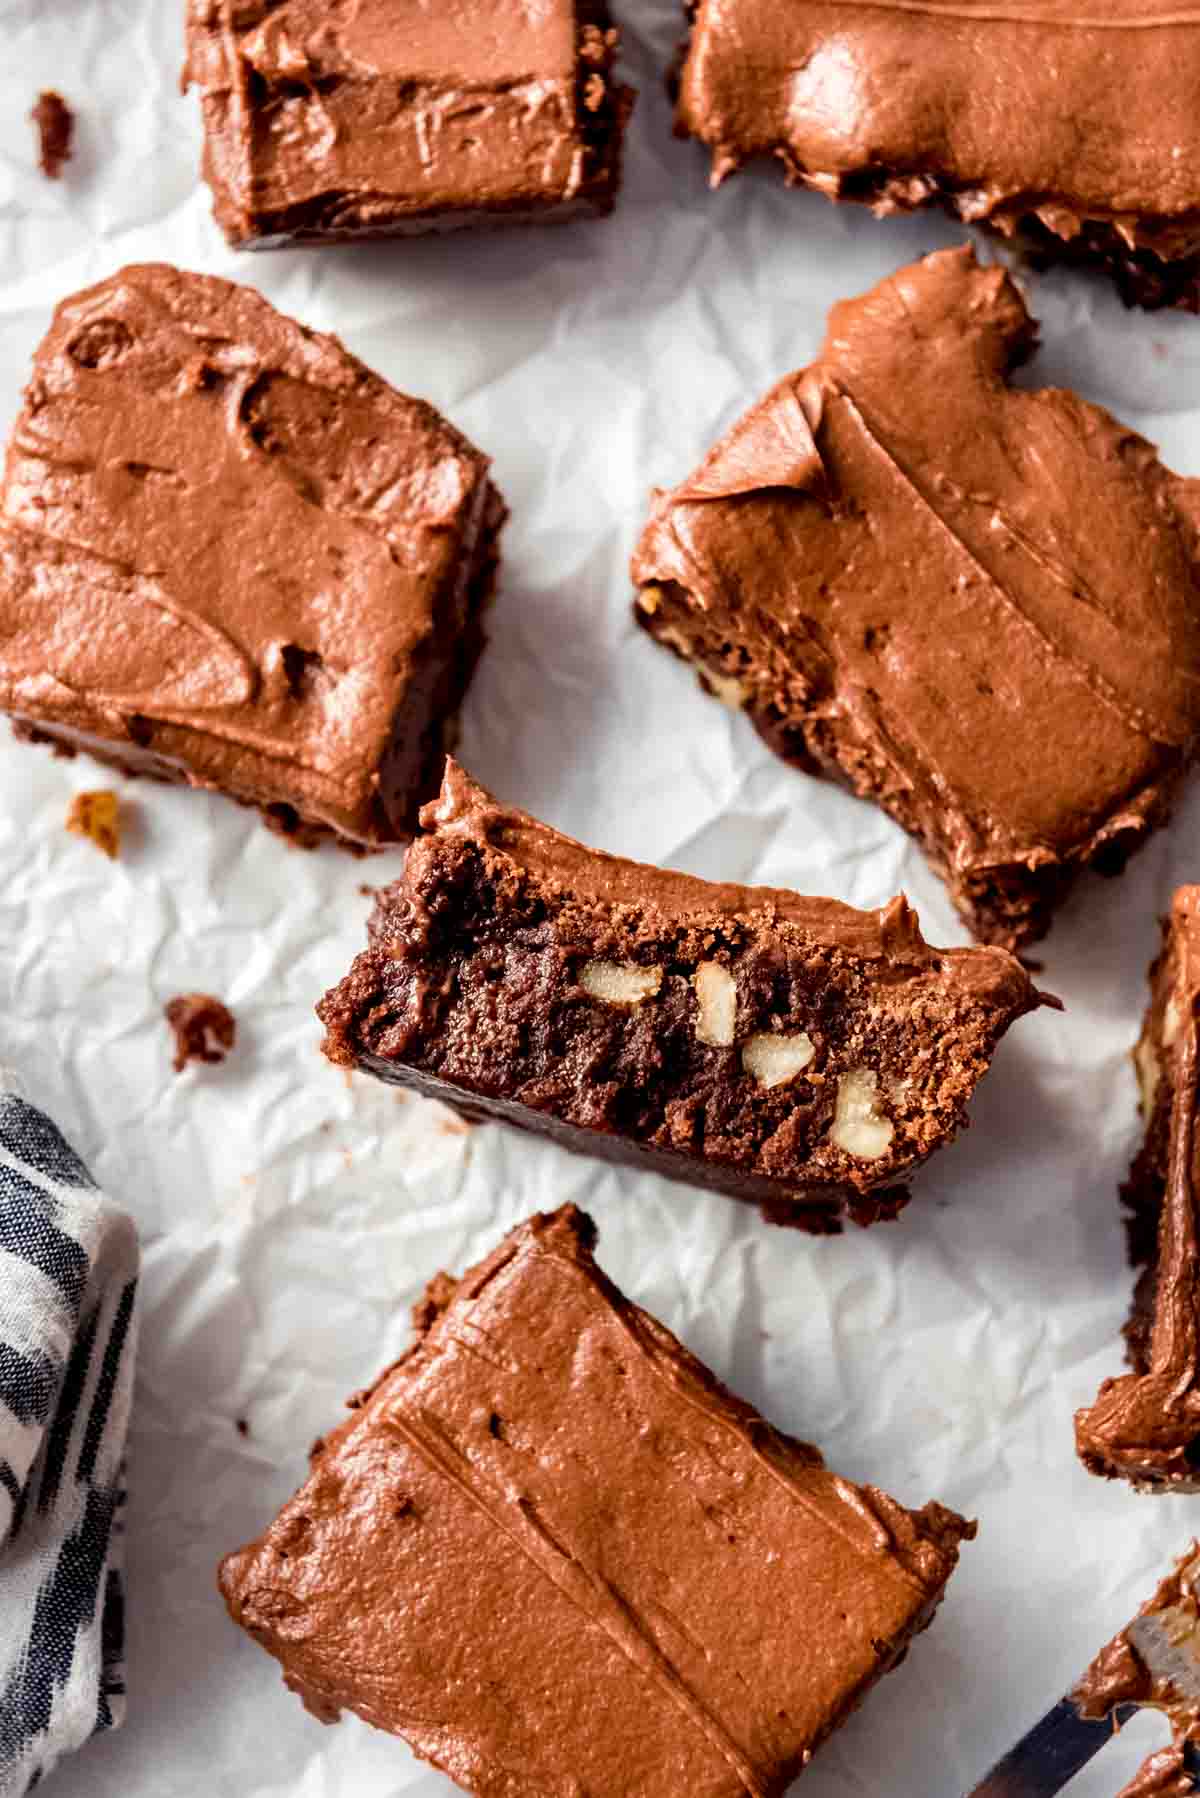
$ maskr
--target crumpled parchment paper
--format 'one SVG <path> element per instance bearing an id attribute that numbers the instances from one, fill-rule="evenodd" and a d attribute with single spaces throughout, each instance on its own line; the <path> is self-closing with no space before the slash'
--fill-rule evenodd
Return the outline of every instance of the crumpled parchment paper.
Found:
<path id="1" fill-rule="evenodd" d="M 596 1215 L 606 1269 L 777 1423 L 821 1444 L 833 1466 L 917 1504 L 934 1495 L 981 1520 L 936 1626 L 805 1774 L 805 1798 L 952 1798 L 1055 1698 L 1142 1599 L 1200 1523 L 1195 1501 L 1142 1499 L 1086 1476 L 1073 1456 L 1071 1414 L 1121 1362 L 1118 1334 L 1130 1293 L 1115 1195 L 1138 1132 L 1128 1050 L 1138 1029 L 1157 918 L 1176 882 L 1199 876 L 1200 784 L 1122 882 L 1085 881 L 1044 947 L 1044 982 L 1068 1003 L 1016 1027 L 977 1099 L 972 1130 L 926 1171 L 901 1222 L 823 1242 L 769 1228 L 749 1208 L 583 1160 L 497 1127 L 466 1129 L 439 1108 L 339 1074 L 320 1059 L 313 1003 L 360 946 L 368 904 L 359 886 L 393 877 L 400 858 L 296 853 L 223 800 L 118 779 L 130 826 L 116 865 L 62 828 L 71 794 L 112 783 L 106 771 L 8 742 L 0 744 L 0 1049 L 141 1224 L 146 1311 L 130 1460 L 130 1721 L 55 1776 L 60 1798 L 427 1798 L 451 1789 L 396 1742 L 350 1720 L 325 1731 L 284 1691 L 273 1663 L 228 1624 L 213 1585 L 217 1557 L 259 1530 L 303 1475 L 307 1445 L 407 1340 L 407 1307 L 435 1270 L 463 1268 L 521 1216 L 574 1198 Z M 5 430 L 55 300 L 135 259 L 159 258 L 250 282 L 311 326 L 334 329 L 387 379 L 438 404 L 489 453 L 513 511 L 490 646 L 466 708 L 462 759 L 498 792 L 592 843 L 705 875 L 789 885 L 871 906 L 907 889 L 932 940 L 964 940 L 939 885 L 899 831 L 870 807 L 788 770 L 630 623 L 626 562 L 652 483 L 678 480 L 745 403 L 817 350 L 827 306 L 958 233 L 936 217 L 881 223 L 749 175 L 710 195 L 700 149 L 673 139 L 661 78 L 681 30 L 674 0 L 623 0 L 627 69 L 640 88 L 620 209 L 610 223 L 469 235 L 366 249 L 235 257 L 217 236 L 199 180 L 196 104 L 178 95 L 183 0 L 0 0 L 0 422 Z M 1175 467 L 1200 473 L 1200 321 L 1125 313 L 1103 286 L 1063 274 L 1032 283 L 1046 348 L 1022 379 L 1074 384 L 1159 441 Z M 172 1074 L 163 1002 L 194 988 L 214 992 L 237 1013 L 240 1042 L 225 1066 Z M 77 155 L 59 184 L 37 173 L 29 110 L 41 86 L 57 86 L 79 112 Z M 1151 1718 L 1101 1757 L 1073 1793 L 1110 1795 L 1157 1735 Z"/>

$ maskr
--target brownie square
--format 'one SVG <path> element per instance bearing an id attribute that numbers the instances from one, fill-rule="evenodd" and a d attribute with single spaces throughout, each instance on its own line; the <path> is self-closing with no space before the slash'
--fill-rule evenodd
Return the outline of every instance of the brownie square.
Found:
<path id="1" fill-rule="evenodd" d="M 1132 430 L 1069 391 L 1015 389 L 1010 376 L 1033 349 L 1037 330 L 1012 279 L 965 249 L 936 253 L 832 311 L 822 352 L 810 367 L 785 377 L 734 426 L 679 488 L 657 494 L 633 563 L 637 618 L 656 639 L 697 666 L 706 687 L 745 712 L 775 750 L 804 771 L 829 773 L 882 807 L 920 841 L 975 935 L 1015 949 L 1042 935 L 1081 868 L 1115 874 L 1167 815 L 1200 733 L 1200 584 L 1196 575 L 1200 484 L 1174 476 Z"/>
<path id="2" fill-rule="evenodd" d="M 611 211 L 619 182 L 621 139 L 633 94 L 613 78 L 618 39 L 602 0 L 458 0 L 451 6 L 420 0 L 357 0 L 353 7 L 313 0 L 188 0 L 186 81 L 200 90 L 205 135 L 204 174 L 214 194 L 216 218 L 232 244 L 248 249 L 366 239 L 481 224 L 556 219 Z"/>
<path id="3" fill-rule="evenodd" d="M 1038 5 L 893 5 L 857 0 L 688 0 L 691 29 L 678 96 L 677 129 L 710 147 L 715 185 L 749 159 L 779 159 L 788 179 L 838 200 L 865 202 L 880 216 L 938 204 L 954 216 L 1019 240 L 1042 260 L 1081 261 L 1111 274 L 1128 304 L 1198 308 L 1200 299 L 1200 18 L 1147 0 L 1109 0 L 1084 8 L 1070 0 Z"/>
<path id="4" fill-rule="evenodd" d="M 1200 1232 L 1196 1198 L 1200 1195 L 1200 1073 L 1198 1069 L 1198 1013 L 1200 1009 L 1200 886 L 1183 886 L 1176 891 L 1169 916 L 1164 920 L 1162 948 L 1150 971 L 1151 997 L 1135 1056 L 1146 1128 L 1144 1141 L 1122 1192 L 1132 1262 L 1140 1270 L 1125 1336 L 1131 1373 L 1104 1381 L 1094 1404 L 1076 1415 L 1076 1441 L 1082 1461 L 1094 1474 L 1126 1478 L 1143 1491 L 1200 1491 Z"/>
<path id="5" fill-rule="evenodd" d="M 827 1471 L 817 1450 L 784 1436 L 727 1391 L 661 1325 L 626 1299 L 594 1264 L 591 1220 L 572 1207 L 526 1221 L 458 1282 L 439 1276 L 416 1315 L 419 1340 L 315 1450 L 308 1481 L 259 1540 L 224 1560 L 219 1581 L 233 1618 L 282 1663 L 285 1680 L 317 1717 L 332 1723 L 344 1708 L 399 1736 L 466 1790 L 483 1796 L 586 1792 L 592 1798 L 776 1798 L 821 1743 L 931 1620 L 971 1525 L 936 1503 L 913 1513 L 874 1487 L 857 1487 Z"/>
<path id="6" fill-rule="evenodd" d="M 331 1059 L 450 1103 L 469 1117 L 492 1117 L 546 1133 L 565 1146 L 755 1202 L 771 1220 L 821 1232 L 838 1229 L 844 1214 L 863 1225 L 896 1216 L 908 1196 L 903 1181 L 965 1122 L 968 1104 L 1008 1026 L 1042 1001 L 1022 967 L 1002 949 L 932 949 L 903 898 L 875 914 L 781 890 L 711 883 L 595 852 L 491 796 L 450 761 L 439 800 L 421 814 L 425 833 L 410 851 L 402 878 L 378 895 L 367 948 L 319 1007 Z"/>
<path id="7" fill-rule="evenodd" d="M 132 267 L 62 303 L 41 346 L 9 447 L 0 502 L 0 703 L 26 735 L 136 771 L 218 790 L 262 809 L 268 821 L 304 840 L 328 832 L 350 846 L 372 847 L 408 836 L 419 804 L 436 786 L 449 734 L 483 641 L 481 617 L 492 588 L 503 509 L 483 456 L 428 405 L 397 393 L 328 337 L 284 317 L 252 290 L 160 265 Z"/>

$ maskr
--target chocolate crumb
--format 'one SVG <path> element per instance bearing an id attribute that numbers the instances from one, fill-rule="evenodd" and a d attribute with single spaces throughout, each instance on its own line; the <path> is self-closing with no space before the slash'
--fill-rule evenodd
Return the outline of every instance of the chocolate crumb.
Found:
<path id="1" fill-rule="evenodd" d="M 121 822 L 118 796 L 113 790 L 80 791 L 71 800 L 65 822 L 68 832 L 90 840 L 110 859 L 116 859 L 119 853 L 121 833 Z"/>
<path id="2" fill-rule="evenodd" d="M 39 164 L 44 175 L 51 179 L 60 179 L 65 163 L 71 158 L 75 121 L 75 114 L 56 91 L 46 89 L 39 96 L 30 116 L 37 129 L 39 137 Z"/>
<path id="3" fill-rule="evenodd" d="M 164 1015 L 175 1035 L 176 1049 L 173 1065 L 176 1072 L 182 1072 L 190 1060 L 211 1064 L 221 1063 L 234 1045 L 236 1036 L 236 1020 L 226 1006 L 214 997 L 200 992 L 173 997 L 164 1008 Z"/>

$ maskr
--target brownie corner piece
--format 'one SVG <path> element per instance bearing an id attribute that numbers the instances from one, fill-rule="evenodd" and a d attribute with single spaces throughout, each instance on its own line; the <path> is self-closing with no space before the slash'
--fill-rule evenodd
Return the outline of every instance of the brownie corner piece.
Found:
<path id="1" fill-rule="evenodd" d="M 427 807 L 401 879 L 378 896 L 366 950 L 319 1006 L 329 1058 L 448 1102 L 469 1117 L 492 1117 L 546 1133 L 565 1146 L 755 1202 L 771 1220 L 819 1231 L 896 1216 L 912 1171 L 957 1131 L 1001 1036 L 1041 999 L 1018 962 L 1001 949 L 940 950 L 927 945 L 905 900 L 873 913 L 780 890 L 711 883 L 593 851 L 493 797 L 450 761 L 439 801 Z"/>
<path id="2" fill-rule="evenodd" d="M 678 488 L 657 494 L 633 561 L 637 619 L 655 639 L 696 666 L 706 687 L 745 713 L 780 756 L 807 771 L 828 773 L 883 808 L 921 843 L 976 937 L 1016 949 L 1041 936 L 1082 868 L 1114 874 L 1167 815 L 1200 735 L 1200 589 L 1197 549 L 1200 486 L 1173 474 L 1132 430 L 1068 390 L 1014 388 L 1009 377 L 1032 350 L 1037 329 L 1012 278 L 963 249 L 935 253 L 832 310 L 820 357 L 782 380 L 743 416 Z"/>
<path id="3" fill-rule="evenodd" d="M 448 738 L 480 650 L 505 508 L 489 478 L 487 459 L 427 404 L 398 393 L 328 337 L 288 319 L 250 288 L 160 265 L 138 265 L 62 302 L 40 347 L 7 455 L 0 501 L 0 703 L 24 737 L 87 753 L 130 771 L 215 789 L 260 809 L 267 823 L 304 843 L 325 835 L 359 849 L 410 837 L 420 804 L 436 790 Z"/>
<path id="4" fill-rule="evenodd" d="M 1150 971 L 1151 997 L 1134 1055 L 1145 1122 L 1144 1140 L 1122 1191 L 1131 1261 L 1139 1271 L 1130 1316 L 1124 1331 L 1130 1372 L 1104 1381 L 1094 1403 L 1076 1414 L 1077 1452 L 1089 1471 L 1110 1478 L 1124 1478 L 1143 1491 L 1182 1493 L 1200 1491 L 1200 1242 L 1196 1233 L 1200 1191 L 1200 1075 L 1198 1069 L 1200 1002 L 1200 885 L 1180 886 L 1163 925 L 1162 947 Z"/>
<path id="5" fill-rule="evenodd" d="M 571 1207 L 525 1221 L 457 1283 L 439 1275 L 412 1347 L 317 1448 L 307 1482 L 260 1538 L 223 1561 L 219 1583 L 233 1619 L 280 1662 L 288 1685 L 326 1722 L 347 1710 L 400 1737 L 469 1793 L 585 1791 L 598 1797 L 779 1798 L 815 1750 L 931 1620 L 972 1526 L 938 1503 L 913 1512 L 873 1486 L 853 1486 L 827 1470 L 817 1450 L 781 1434 L 725 1389 L 668 1331 L 618 1291 L 595 1264 L 591 1220 Z"/>
<path id="6" fill-rule="evenodd" d="M 322 244 L 453 229 L 464 226 L 559 219 L 611 212 L 619 185 L 623 133 L 634 95 L 614 74 L 620 38 L 603 0 L 469 0 L 449 8 L 416 0 L 362 0 L 352 8 L 312 4 L 310 0 L 188 1 L 185 83 L 199 88 L 204 129 L 204 174 L 213 193 L 215 218 L 235 248 L 269 248 L 293 243 Z"/>
<path id="7" fill-rule="evenodd" d="M 679 86 L 676 130 L 700 140 L 711 154 L 714 184 L 755 158 L 776 159 L 789 181 L 839 201 L 866 204 L 879 216 L 933 206 L 1016 242 L 1032 261 L 1083 265 L 1113 279 L 1126 304 L 1200 310 L 1200 133 L 1194 96 L 1200 76 L 1200 32 L 1195 18 L 1128 0 L 1112 0 L 1088 19 L 1056 18 L 1054 9 L 961 8 L 949 30 L 935 8 L 856 4 L 854 0 L 693 0 Z"/>

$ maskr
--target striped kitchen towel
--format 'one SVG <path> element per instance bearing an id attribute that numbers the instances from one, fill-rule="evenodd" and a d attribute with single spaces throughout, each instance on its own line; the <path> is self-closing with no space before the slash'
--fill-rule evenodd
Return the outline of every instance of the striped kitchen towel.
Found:
<path id="1" fill-rule="evenodd" d="M 124 1447 L 130 1406 L 136 1325 L 137 1241 L 131 1219 L 105 1197 L 50 1120 L 21 1097 L 0 1071 L 0 1798 L 17 1798 L 37 1785 L 61 1755 L 122 1720 L 124 1709 L 124 1630 L 121 1558 Z"/>

